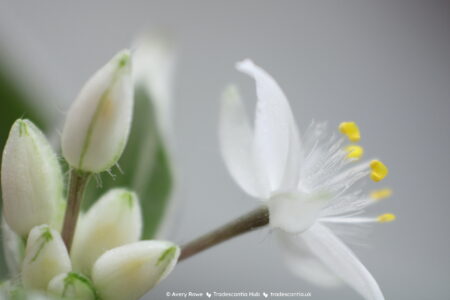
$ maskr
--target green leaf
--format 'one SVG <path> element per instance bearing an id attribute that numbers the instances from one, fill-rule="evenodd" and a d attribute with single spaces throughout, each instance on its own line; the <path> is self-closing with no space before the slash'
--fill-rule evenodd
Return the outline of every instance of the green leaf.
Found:
<path id="1" fill-rule="evenodd" d="M 170 161 L 165 142 L 159 130 L 154 108 L 153 103 L 146 89 L 141 86 L 137 86 L 135 93 L 135 102 L 133 120 L 130 136 L 124 152 L 119 162 L 119 166 L 123 173 L 116 171 L 114 175 L 103 173 L 99 175 L 100 177 L 101 187 L 98 182 L 92 180 L 85 194 L 85 208 L 87 208 L 109 189 L 117 187 L 125 187 L 135 191 L 138 195 L 140 200 L 143 213 L 144 225 L 142 239 L 152 239 L 157 233 L 166 211 L 170 198 L 173 185 L 173 179 Z"/>
<path id="2" fill-rule="evenodd" d="M 15 120 L 19 118 L 27 118 L 31 120 L 45 132 L 48 128 L 49 122 L 32 106 L 35 100 L 26 93 L 20 83 L 11 77 L 11 72 L 1 60 L 0 62 L 0 149 L 3 151 L 10 129 Z M 3 279 L 7 277 L 7 269 L 4 259 L 2 242 L 0 240 L 0 279 Z M 0 214 L 1 212 L 2 201 L 0 201 Z M 0 165 L 1 163 L 2 155 L 0 155 Z"/>

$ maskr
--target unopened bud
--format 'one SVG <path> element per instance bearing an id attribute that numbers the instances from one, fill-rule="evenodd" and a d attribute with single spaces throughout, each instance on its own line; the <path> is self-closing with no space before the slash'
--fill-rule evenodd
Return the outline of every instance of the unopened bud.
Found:
<path id="1" fill-rule="evenodd" d="M 101 197 L 80 220 L 71 253 L 74 269 L 90 276 L 92 266 L 99 256 L 108 250 L 123 245 L 139 241 L 142 228 L 142 219 L 139 201 L 136 194 L 124 189 L 113 189 Z"/>
<path id="2" fill-rule="evenodd" d="M 134 300 L 140 299 L 143 295 L 157 284 L 171 272 L 175 265 L 180 251 L 178 247 L 170 242 L 153 240 L 149 241 L 142 241 L 122 246 L 108 251 L 99 258 L 94 265 L 92 272 L 92 276 L 94 284 L 101 298 L 111 300 L 121 300 L 125 299 Z"/>
<path id="3" fill-rule="evenodd" d="M 130 129 L 133 106 L 133 87 L 131 71 L 131 58 L 128 49 L 120 52 L 110 61 L 98 71 L 93 76 L 85 85 L 69 110 L 62 135 L 62 151 L 64 157 L 72 168 L 87 172 L 97 173 L 107 170 L 117 163 L 126 145 Z"/>
<path id="4" fill-rule="evenodd" d="M 3 152 L 1 179 L 3 195 L 3 213 L 9 227 L 24 238 L 34 226 L 48 224 L 57 229 L 61 224 L 64 207 L 63 192 L 63 179 L 60 167 L 55 154 L 42 132 L 30 121 L 19 119 L 13 124 Z"/>
<path id="5" fill-rule="evenodd" d="M 29 235 L 25 252 L 25 256 L 22 268 L 22 281 L 25 288 L 39 290 L 46 290 L 49 283 L 52 278 L 61 273 L 69 272 L 71 269 L 71 264 L 69 255 L 59 233 L 51 228 L 47 225 L 41 225 L 32 229 Z"/>

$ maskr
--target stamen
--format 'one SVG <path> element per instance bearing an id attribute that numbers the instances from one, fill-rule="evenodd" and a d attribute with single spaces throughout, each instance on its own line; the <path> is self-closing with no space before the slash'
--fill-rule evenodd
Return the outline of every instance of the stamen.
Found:
<path id="1" fill-rule="evenodd" d="M 371 198 L 374 200 L 379 200 L 387 198 L 391 196 L 392 194 L 392 190 L 388 188 L 383 188 L 385 189 L 380 189 L 372 191 L 370 194 L 370 198 Z"/>
<path id="2" fill-rule="evenodd" d="M 396 216 L 395 215 L 391 213 L 386 213 L 388 214 L 384 214 L 377 217 L 378 222 L 383 223 L 391 222 L 395 220 L 396 218 Z"/>
<path id="3" fill-rule="evenodd" d="M 356 123 L 354 122 L 342 122 L 339 126 L 339 130 L 341 133 L 346 135 L 350 141 L 354 142 L 358 142 L 360 139 L 360 132 L 358 127 Z"/>
<path id="4" fill-rule="evenodd" d="M 347 152 L 347 158 L 351 159 L 355 159 L 357 160 L 361 158 L 364 152 L 364 148 L 358 145 L 349 145 L 345 147 L 345 151 Z"/>
<path id="5" fill-rule="evenodd" d="M 388 174 L 388 169 L 381 161 L 377 160 L 374 160 L 370 162 L 370 167 L 372 170 L 371 175 L 370 175 L 372 180 L 376 182 L 380 181 L 385 178 Z"/>

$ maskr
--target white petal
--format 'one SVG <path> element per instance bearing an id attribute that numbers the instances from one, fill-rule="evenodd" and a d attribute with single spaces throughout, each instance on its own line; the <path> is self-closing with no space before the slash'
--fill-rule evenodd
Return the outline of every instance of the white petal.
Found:
<path id="1" fill-rule="evenodd" d="M 122 246 L 108 251 L 97 260 L 93 268 L 92 275 L 94 284 L 102 299 L 115 300 L 124 300 L 122 299 L 135 300 L 140 299 L 143 295 L 157 284 L 171 272 L 175 265 L 179 255 L 179 248 L 170 242 L 151 240 L 153 241 L 142 241 L 135 243 Z"/>
<path id="2" fill-rule="evenodd" d="M 245 60 L 237 64 L 237 69 L 255 78 L 258 100 L 255 121 L 255 142 L 261 163 L 265 165 L 266 172 L 269 177 L 270 185 L 272 190 L 287 189 L 294 188 L 298 182 L 300 167 L 301 151 L 298 130 L 292 114 L 290 106 L 282 90 L 273 78 L 261 68 L 257 66 L 250 60 Z"/>
<path id="3" fill-rule="evenodd" d="M 56 276 L 51 280 L 48 286 L 48 292 L 53 295 L 57 297 L 61 297 L 64 299 L 75 299 L 90 300 L 94 300 L 98 299 L 96 294 L 95 289 L 91 281 L 86 277 L 77 273 L 71 272 L 69 273 L 63 273 Z"/>
<path id="4" fill-rule="evenodd" d="M 17 276 L 20 272 L 21 265 L 23 260 L 24 244 L 23 239 L 14 232 L 12 230 L 8 225 L 2 217 L 2 229 L 1 234 L 3 244 L 4 256 L 8 269 L 10 277 L 13 278 Z"/>
<path id="5" fill-rule="evenodd" d="M 372 300 L 383 300 L 384 297 L 377 283 L 373 277 L 350 249 L 334 234 L 327 228 L 320 223 L 316 223 L 311 228 L 300 235 L 299 237 L 322 262 L 326 266 L 344 281 L 362 295 L 365 299 Z"/>
<path id="6" fill-rule="evenodd" d="M 253 133 L 244 107 L 237 90 L 235 86 L 230 86 L 223 94 L 222 100 L 219 129 L 219 137 L 221 145 L 221 149 L 224 160 L 232 176 L 239 186 L 250 195 L 257 198 L 265 198 L 268 194 L 267 185 L 265 184 L 264 173 L 259 171 L 255 160 L 253 138 Z"/>
<path id="7" fill-rule="evenodd" d="M 61 211 L 63 204 L 63 179 L 60 167 L 55 154 L 42 132 L 31 122 L 27 120 L 17 120 L 12 127 L 3 152 L 1 179 L 3 200 L 3 214 L 9 226 L 18 234 L 24 238 L 35 225 L 48 224 L 55 228 L 59 228 Z"/>
<path id="8" fill-rule="evenodd" d="M 270 220 L 270 225 L 274 228 L 278 228 L 291 233 L 300 233 L 307 229 L 315 222 L 319 215 L 320 211 L 328 202 L 328 197 L 318 197 L 320 196 L 313 197 L 299 193 L 283 193 L 272 196 L 267 203 L 269 208 Z"/>
<path id="9" fill-rule="evenodd" d="M 334 287 L 339 286 L 342 282 L 339 277 L 338 277 L 314 255 L 304 241 L 296 235 L 281 231 L 277 234 L 282 244 L 282 249 L 285 255 L 286 266 L 296 275 L 314 284 L 325 287 Z"/>
<path id="10" fill-rule="evenodd" d="M 125 50 L 119 53 L 109 62 L 97 72 L 93 76 L 85 85 L 69 110 L 67 116 L 62 135 L 62 149 L 63 155 L 71 167 L 84 171 L 97 173 L 108 169 L 114 165 L 121 156 L 127 141 L 131 124 L 133 104 L 133 87 L 131 71 L 131 60 L 129 51 Z"/>
<path id="11" fill-rule="evenodd" d="M 46 290 L 49 282 L 52 278 L 61 273 L 67 272 L 71 270 L 71 262 L 65 246 L 58 232 L 48 227 L 48 225 L 41 225 L 32 229 L 28 237 L 24 260 L 22 268 L 22 281 L 25 288 L 29 289 Z"/>
<path id="12" fill-rule="evenodd" d="M 142 228 L 142 221 L 140 205 L 136 194 L 124 189 L 113 189 L 101 197 L 80 220 L 75 237 L 71 253 L 74 270 L 79 271 L 86 275 L 90 275 L 92 266 L 98 257 L 108 250 L 126 244 L 136 242 L 140 239 Z"/>

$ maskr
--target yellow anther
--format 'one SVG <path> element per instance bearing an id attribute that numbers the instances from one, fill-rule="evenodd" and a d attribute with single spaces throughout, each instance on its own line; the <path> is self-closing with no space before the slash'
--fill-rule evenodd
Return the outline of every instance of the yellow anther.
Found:
<path id="1" fill-rule="evenodd" d="M 388 188 L 384 188 L 384 189 L 375 190 L 370 193 L 370 197 L 375 200 L 379 200 L 387 198 L 391 196 L 392 194 L 392 190 Z"/>
<path id="2" fill-rule="evenodd" d="M 371 174 L 370 176 L 372 180 L 376 182 L 380 181 L 385 178 L 388 174 L 388 169 L 381 161 L 377 160 L 372 160 L 370 163 L 370 167 L 372 170 Z"/>
<path id="3" fill-rule="evenodd" d="M 394 221 L 396 218 L 397 217 L 393 214 L 391 213 L 387 213 L 382 215 L 381 215 L 377 217 L 377 221 L 381 223 L 385 223 Z"/>
<path id="4" fill-rule="evenodd" d="M 360 159 L 362 156 L 364 152 L 364 150 L 361 146 L 357 145 L 349 145 L 345 147 L 345 151 L 347 152 L 347 158 L 354 159 Z"/>
<path id="5" fill-rule="evenodd" d="M 354 142 L 358 142 L 360 139 L 360 133 L 359 128 L 355 122 L 342 122 L 339 126 L 339 130 L 341 133 L 346 135 L 350 141 Z"/>

